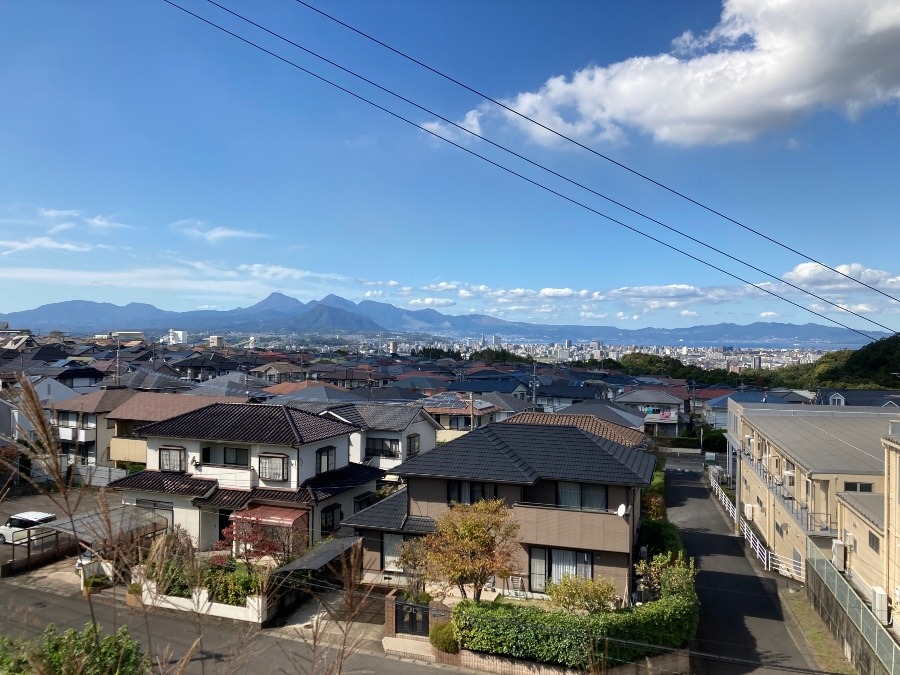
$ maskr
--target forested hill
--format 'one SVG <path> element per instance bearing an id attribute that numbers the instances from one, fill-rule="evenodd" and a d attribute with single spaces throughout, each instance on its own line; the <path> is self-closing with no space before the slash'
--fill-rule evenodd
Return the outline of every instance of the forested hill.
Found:
<path id="1" fill-rule="evenodd" d="M 692 380 L 699 383 L 753 384 L 770 388 L 779 387 L 814 390 L 820 387 L 839 388 L 900 388 L 900 334 L 896 334 L 855 350 L 844 350 L 827 353 L 813 364 L 786 367 L 778 370 L 746 370 L 740 373 L 729 373 L 722 369 L 704 370 L 692 365 L 686 365 L 677 359 L 646 354 L 626 354 L 619 363 L 607 361 L 601 365 L 608 368 L 616 368 L 635 375 L 653 375 Z"/>

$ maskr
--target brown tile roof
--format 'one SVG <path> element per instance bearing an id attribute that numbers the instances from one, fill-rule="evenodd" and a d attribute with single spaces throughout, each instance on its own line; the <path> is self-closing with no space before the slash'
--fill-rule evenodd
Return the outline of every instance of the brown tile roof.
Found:
<path id="1" fill-rule="evenodd" d="M 149 470 L 145 470 L 108 483 L 109 488 L 119 490 L 127 489 L 131 490 L 199 497 L 206 496 L 217 487 L 217 481 L 213 480 L 197 478 L 187 474 L 172 472 Z"/>
<path id="2" fill-rule="evenodd" d="M 130 420 L 145 422 L 157 422 L 216 403 L 243 403 L 246 399 L 237 397 L 211 397 L 185 396 L 181 394 L 149 392 L 138 392 L 127 401 L 110 412 L 107 417 L 111 419 Z"/>
<path id="3" fill-rule="evenodd" d="M 351 433 L 358 430 L 354 426 L 281 405 L 218 403 L 140 428 L 135 431 L 143 437 L 183 438 L 292 446 L 301 445 Z"/>
<path id="4" fill-rule="evenodd" d="M 312 387 L 325 387 L 343 391 L 350 391 L 345 388 L 325 382 L 314 380 L 307 380 L 300 382 L 284 382 L 265 388 L 263 391 L 277 395 L 281 395 L 288 394 L 303 390 Z"/>
<path id="5" fill-rule="evenodd" d="M 645 434 L 637 430 L 610 422 L 591 415 L 572 415 L 552 413 L 523 412 L 512 416 L 503 423 L 549 425 L 574 426 L 586 432 L 602 438 L 610 440 L 629 448 L 635 448 L 640 447 L 646 443 Z"/>
<path id="6" fill-rule="evenodd" d="M 92 414 L 105 413 L 111 411 L 124 403 L 136 394 L 133 390 L 122 388 L 124 389 L 105 389 L 78 396 L 58 402 L 53 406 L 56 410 Z"/>

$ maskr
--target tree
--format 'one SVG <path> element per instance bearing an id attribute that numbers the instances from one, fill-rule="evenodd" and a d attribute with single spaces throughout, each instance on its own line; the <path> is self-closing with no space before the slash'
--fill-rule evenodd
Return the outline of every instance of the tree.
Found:
<path id="1" fill-rule="evenodd" d="M 635 572 L 641 578 L 640 585 L 649 600 L 655 600 L 685 593 L 693 589 L 697 571 L 695 567 L 694 559 L 685 560 L 684 555 L 680 552 L 676 555 L 667 552 L 654 556 L 651 561 L 642 561 L 635 565 Z"/>
<path id="2" fill-rule="evenodd" d="M 403 571 L 407 583 L 407 587 L 404 592 L 406 599 L 411 602 L 421 602 L 425 589 L 425 580 L 428 560 L 425 540 L 419 536 L 407 540 L 401 545 L 398 562 Z"/>
<path id="3" fill-rule="evenodd" d="M 432 579 L 443 579 L 459 588 L 462 597 L 467 598 L 466 584 L 473 586 L 473 599 L 480 600 L 482 590 L 492 577 L 507 578 L 513 571 L 519 525 L 512 517 L 511 511 L 502 499 L 479 501 L 471 505 L 455 505 L 438 518 L 436 531 L 424 537 L 428 574 Z"/>
<path id="4" fill-rule="evenodd" d="M 265 526 L 260 522 L 253 520 L 238 520 L 222 530 L 223 539 L 215 544 L 215 550 L 230 550 L 234 556 L 244 562 L 248 570 L 253 569 L 254 565 L 254 560 L 267 555 L 279 554 L 280 546 L 270 538 Z"/>
<path id="5" fill-rule="evenodd" d="M 589 579 L 567 574 L 558 582 L 549 582 L 546 591 L 554 604 L 569 612 L 585 612 L 590 614 L 609 611 L 615 608 L 616 594 L 614 585 L 610 580 L 603 578 Z"/>

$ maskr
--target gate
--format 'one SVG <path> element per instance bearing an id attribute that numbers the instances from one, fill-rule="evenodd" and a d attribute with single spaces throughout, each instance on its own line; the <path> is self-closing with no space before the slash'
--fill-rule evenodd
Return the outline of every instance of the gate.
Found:
<path id="1" fill-rule="evenodd" d="M 397 634 L 409 634 L 428 637 L 429 633 L 429 620 L 430 610 L 428 606 L 402 602 L 395 602 L 395 630 Z"/>

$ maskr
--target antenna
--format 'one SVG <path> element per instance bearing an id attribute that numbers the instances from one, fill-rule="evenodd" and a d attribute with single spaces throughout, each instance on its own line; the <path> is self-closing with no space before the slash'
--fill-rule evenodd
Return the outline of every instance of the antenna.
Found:
<path id="1" fill-rule="evenodd" d="M 626 505 L 623 503 L 618 506 L 618 507 L 616 512 L 619 517 L 624 517 L 627 511 Z"/>

